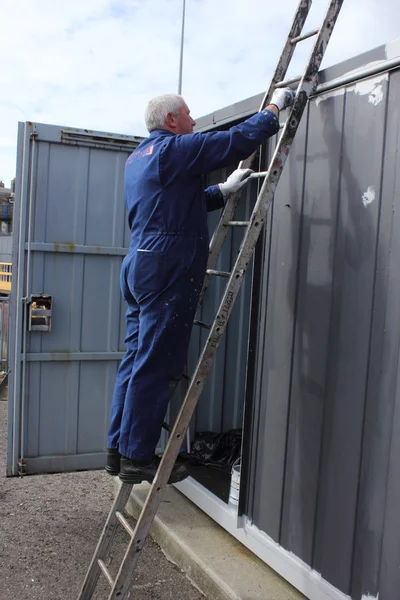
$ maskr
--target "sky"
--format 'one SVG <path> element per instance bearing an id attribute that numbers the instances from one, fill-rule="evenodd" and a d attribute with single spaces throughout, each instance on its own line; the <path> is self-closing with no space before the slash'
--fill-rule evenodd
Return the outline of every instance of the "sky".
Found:
<path id="1" fill-rule="evenodd" d="M 15 174 L 17 121 L 30 121 L 116 133 L 146 136 L 143 115 L 147 101 L 153 96 L 178 90 L 182 10 L 182 0 L 0 0 L 0 178 L 8 186 Z M 278 60 L 299 0 L 186 0 L 186 10 L 182 93 L 194 117 L 199 117 L 264 91 Z M 345 0 L 323 63 L 324 68 L 400 37 L 400 0 Z M 289 76 L 300 74 L 310 51 L 310 40 L 299 45 Z M 320 24 L 328 2 L 324 0 L 315 0 L 305 30 L 313 29 Z"/>

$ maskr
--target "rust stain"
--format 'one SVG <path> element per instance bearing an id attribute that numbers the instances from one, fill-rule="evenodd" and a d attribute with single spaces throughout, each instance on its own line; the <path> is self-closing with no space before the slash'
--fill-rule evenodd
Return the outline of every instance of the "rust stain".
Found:
<path id="1" fill-rule="evenodd" d="M 54 243 L 54 251 L 57 252 L 61 252 L 65 251 L 74 252 L 76 251 L 77 244 L 72 242 L 58 242 Z"/>

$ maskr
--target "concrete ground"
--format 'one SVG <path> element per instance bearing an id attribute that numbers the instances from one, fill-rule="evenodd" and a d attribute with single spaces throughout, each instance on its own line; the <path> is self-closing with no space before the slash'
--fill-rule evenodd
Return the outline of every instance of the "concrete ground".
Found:
<path id="1" fill-rule="evenodd" d="M 76 600 L 82 582 L 113 499 L 113 480 L 102 472 L 85 472 L 12 478 L 5 477 L 7 403 L 0 400 L 0 600 Z M 178 568 L 167 560 L 157 544 L 149 538 L 140 561 L 132 588 L 134 600 L 204 600 L 204 596 L 195 588 Z M 114 546 L 116 550 L 115 560 L 119 559 L 126 546 L 127 535 L 122 531 Z M 93 600 L 106 599 L 109 588 L 102 576 Z"/>
<path id="2" fill-rule="evenodd" d="M 183 569 L 205 594 L 211 600 L 307 600 L 305 597 L 238 541 L 190 501 L 173 486 L 168 486 L 163 495 L 163 500 L 160 505 L 152 525 L 151 532 L 154 540 L 158 542 L 168 557 Z M 144 483 L 133 488 L 125 510 L 134 517 L 138 517 L 149 492 L 149 485 Z M 117 477 L 114 482 L 116 492 L 119 486 Z"/>

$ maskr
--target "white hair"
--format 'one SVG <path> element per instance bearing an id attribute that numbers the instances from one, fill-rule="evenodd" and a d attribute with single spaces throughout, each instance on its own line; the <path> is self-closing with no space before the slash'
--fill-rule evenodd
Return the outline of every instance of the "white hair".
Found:
<path id="1" fill-rule="evenodd" d="M 162 129 L 164 126 L 167 114 L 170 113 L 178 115 L 181 109 L 185 104 L 185 102 L 181 95 L 174 94 L 165 94 L 156 97 L 150 100 L 146 108 L 145 115 L 145 123 L 148 130 L 150 132 L 156 129 Z"/>

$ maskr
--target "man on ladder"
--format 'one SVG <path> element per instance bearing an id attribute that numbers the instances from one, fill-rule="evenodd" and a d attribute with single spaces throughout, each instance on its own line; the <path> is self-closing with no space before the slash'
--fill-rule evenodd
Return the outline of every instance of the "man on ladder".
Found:
<path id="1" fill-rule="evenodd" d="M 329 0 L 322 26 L 303 35 L 302 31 L 313 0 L 300 0 L 278 63 L 257 115 L 225 132 L 190 134 L 193 124 L 188 108 L 183 102 L 173 109 L 164 107 L 150 126 L 151 134 L 132 155 L 126 171 L 126 197 L 132 236 L 131 250 L 122 267 L 122 288 L 128 292 L 128 354 L 118 375 L 113 405 L 109 442 L 111 447 L 109 469 L 118 472 L 123 482 L 111 508 L 84 580 L 78 600 L 91 600 L 101 572 L 112 588 L 107 600 L 124 600 L 128 595 L 134 572 L 167 483 L 185 477 L 174 464 L 231 314 L 233 306 L 264 224 L 309 97 L 315 88 L 319 69 L 344 0 Z M 292 105 L 266 172 L 257 174 L 265 178 L 248 222 L 233 221 L 239 193 L 231 193 L 210 243 L 208 265 L 206 270 L 207 253 L 206 200 L 219 197 L 218 189 L 203 191 L 202 176 L 204 172 L 229 165 L 252 154 L 259 144 L 278 131 L 277 110 Z M 227 277 L 227 282 L 215 319 L 208 327 L 209 333 L 159 466 L 152 458 L 169 398 L 169 381 L 182 371 L 191 324 L 204 275 L 203 293 L 210 276 Z M 228 228 L 245 225 L 243 240 L 231 272 L 214 271 Z M 134 483 L 144 479 L 153 481 L 134 530 L 122 514 Z M 297 43 L 316 36 L 308 62 L 300 79 L 284 80 Z M 130 540 L 116 577 L 112 577 L 106 563 L 114 536 L 120 523 L 128 533 Z M 218 188 L 230 192 L 243 182 L 243 172 L 238 174 Z M 297 86 L 295 98 L 287 86 L 295 82 Z M 246 168 L 251 165 L 251 158 L 238 166 Z M 119 451 L 124 457 L 119 467 Z"/>
<path id="2" fill-rule="evenodd" d="M 128 307 L 126 317 L 126 352 L 118 370 L 112 404 L 106 471 L 112 475 L 118 475 L 123 483 L 152 482 L 159 464 L 155 450 L 170 397 L 182 373 L 197 305 L 206 272 L 209 249 L 207 211 L 224 207 L 224 197 L 239 190 L 246 182 L 251 169 L 237 169 L 224 183 L 204 189 L 203 178 L 205 173 L 234 164 L 249 157 L 266 140 L 279 131 L 278 111 L 291 105 L 295 94 L 289 88 L 275 90 L 267 108 L 227 131 L 202 134 L 193 132 L 194 121 L 182 97 L 173 94 L 157 97 L 149 102 L 146 112 L 146 125 L 150 134 L 128 158 L 125 173 L 125 196 L 132 239 L 129 252 L 121 267 L 121 290 Z M 168 483 L 176 483 L 189 475 L 184 465 L 175 465 Z"/>

